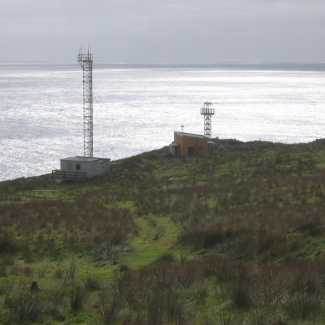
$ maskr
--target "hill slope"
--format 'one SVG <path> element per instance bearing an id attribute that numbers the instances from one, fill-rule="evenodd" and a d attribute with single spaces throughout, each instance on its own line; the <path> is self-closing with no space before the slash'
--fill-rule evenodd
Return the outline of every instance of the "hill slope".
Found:
<path id="1" fill-rule="evenodd" d="M 320 140 L 307 144 L 288 145 L 257 141 L 244 143 L 239 141 L 214 139 L 218 149 L 217 154 L 179 159 L 171 158 L 165 148 L 122 160 L 108 174 L 82 183 L 54 184 L 48 175 L 4 182 L 0 183 L 0 288 L 2 312 L 0 318 L 1 323 L 88 324 L 246 324 L 323 324 L 325 309 L 323 300 L 325 284 L 324 240 L 325 140 Z M 37 282 L 36 290 L 31 290 L 31 283 Z"/>

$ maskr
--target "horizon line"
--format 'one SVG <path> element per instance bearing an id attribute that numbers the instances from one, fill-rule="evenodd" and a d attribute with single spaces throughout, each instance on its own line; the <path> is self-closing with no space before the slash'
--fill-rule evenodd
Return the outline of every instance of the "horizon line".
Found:
<path id="1" fill-rule="evenodd" d="M 187 64 L 194 65 L 229 64 L 325 64 L 325 61 L 319 61 L 297 60 L 252 60 L 250 61 L 245 60 L 241 61 L 97 61 L 96 64 L 139 64 L 139 65 L 144 64 L 155 64 L 159 65 L 170 64 Z M 43 61 L 0 61 L 0 64 L 73 64 L 78 61 Z"/>

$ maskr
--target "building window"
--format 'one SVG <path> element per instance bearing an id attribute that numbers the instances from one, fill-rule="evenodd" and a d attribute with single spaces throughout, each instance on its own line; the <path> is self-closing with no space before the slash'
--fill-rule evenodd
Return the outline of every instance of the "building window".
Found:
<path id="1" fill-rule="evenodd" d="M 81 170 L 81 165 L 80 164 L 76 164 L 76 170 Z"/>
<path id="2" fill-rule="evenodd" d="M 202 147 L 199 147 L 200 150 L 202 150 Z"/>
<path id="3" fill-rule="evenodd" d="M 73 163 L 69 162 L 67 164 L 67 170 L 72 170 L 72 164 Z"/>

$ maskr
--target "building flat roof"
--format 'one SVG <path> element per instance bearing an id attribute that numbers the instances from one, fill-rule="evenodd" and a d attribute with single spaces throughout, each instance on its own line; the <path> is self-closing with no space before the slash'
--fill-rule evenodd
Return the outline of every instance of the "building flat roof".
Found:
<path id="1" fill-rule="evenodd" d="M 70 157 L 59 159 L 62 161 L 68 161 L 85 162 L 91 162 L 100 160 L 109 161 L 112 159 L 108 158 L 104 158 L 92 157 L 87 157 L 78 156 L 74 157 Z"/>
<path id="2" fill-rule="evenodd" d="M 174 133 L 182 137 L 189 137 L 194 138 L 205 139 L 209 139 L 203 135 L 194 134 L 181 132 L 175 131 L 174 132 Z"/>

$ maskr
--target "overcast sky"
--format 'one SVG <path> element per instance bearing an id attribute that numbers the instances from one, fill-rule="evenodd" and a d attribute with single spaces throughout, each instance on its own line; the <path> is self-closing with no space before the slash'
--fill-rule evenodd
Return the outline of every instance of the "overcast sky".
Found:
<path id="1" fill-rule="evenodd" d="M 0 62 L 50 61 L 74 62 L 80 47 L 85 51 L 90 44 L 96 62 L 201 62 L 248 61 L 325 61 L 325 0 L 0 0 Z"/>

